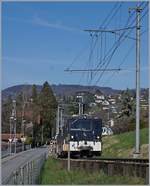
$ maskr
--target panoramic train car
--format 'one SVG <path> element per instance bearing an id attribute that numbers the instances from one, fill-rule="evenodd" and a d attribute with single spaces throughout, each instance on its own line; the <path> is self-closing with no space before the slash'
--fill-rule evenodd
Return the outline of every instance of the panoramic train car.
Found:
<path id="1" fill-rule="evenodd" d="M 68 148 L 70 151 L 70 155 L 72 156 L 76 155 L 80 155 L 80 157 L 86 156 L 88 157 L 92 157 L 93 155 L 100 156 L 101 154 L 101 146 L 102 126 L 102 120 L 100 119 L 88 118 L 82 117 L 84 118 L 71 119 L 67 120 L 67 122 L 65 126 L 64 126 L 59 134 L 56 138 L 56 152 L 59 157 L 66 157 L 68 153 Z"/>

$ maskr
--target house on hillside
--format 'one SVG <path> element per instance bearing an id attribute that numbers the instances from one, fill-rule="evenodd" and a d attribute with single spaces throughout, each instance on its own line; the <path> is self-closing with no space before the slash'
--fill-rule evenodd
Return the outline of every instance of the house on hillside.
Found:
<path id="1" fill-rule="evenodd" d="M 105 110 L 109 110 L 109 107 L 104 107 L 101 109 Z"/>
<path id="2" fill-rule="evenodd" d="M 106 100 L 105 99 L 102 103 L 103 106 L 109 106 L 111 104 Z"/>
<path id="3" fill-rule="evenodd" d="M 94 93 L 95 100 L 103 100 L 101 101 L 105 100 L 105 96 L 104 95 L 100 90 L 96 90 L 95 95 Z"/>
<path id="4" fill-rule="evenodd" d="M 115 120 L 111 119 L 108 121 L 108 125 L 111 127 L 115 126 L 114 125 L 114 121 Z"/>
<path id="5" fill-rule="evenodd" d="M 116 102 L 115 98 L 110 98 L 107 100 L 111 103 L 109 104 L 116 104 Z"/>

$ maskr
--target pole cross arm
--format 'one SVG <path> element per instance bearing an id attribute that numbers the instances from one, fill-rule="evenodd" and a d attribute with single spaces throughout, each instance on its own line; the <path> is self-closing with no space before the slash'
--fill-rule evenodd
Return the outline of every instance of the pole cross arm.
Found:
<path id="1" fill-rule="evenodd" d="M 118 69 L 67 69 L 63 71 L 68 72 L 92 72 L 103 71 L 107 71 L 105 72 L 109 71 L 107 72 L 112 71 L 120 71 L 124 69 L 116 68 Z"/>
<path id="2" fill-rule="evenodd" d="M 125 30 L 132 29 L 136 28 L 136 26 L 131 26 L 133 27 L 128 27 L 117 29 L 112 30 L 100 29 L 86 29 L 83 31 L 90 32 L 108 32 L 113 33 Z"/>

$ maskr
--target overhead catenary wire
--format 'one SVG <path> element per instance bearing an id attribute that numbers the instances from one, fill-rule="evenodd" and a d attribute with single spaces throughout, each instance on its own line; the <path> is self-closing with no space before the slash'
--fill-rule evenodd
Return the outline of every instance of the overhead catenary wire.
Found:
<path id="1" fill-rule="evenodd" d="M 98 83 L 104 72 L 102 72 L 102 73 L 96 82 L 96 85 Z M 109 59 L 109 61 L 106 65 L 106 69 L 110 61 Z M 110 60 L 112 58 L 112 56 L 111 54 Z M 114 52 L 113 50 L 112 54 L 114 53 Z M 133 24 L 134 19 L 132 22 Z M 104 64 L 107 62 L 103 63 Z M 129 34 L 130 34 L 130 33 L 129 32 Z M 120 44 L 119 43 L 119 45 L 120 45 Z M 118 47 L 117 46 L 117 48 L 118 48 Z M 115 50 L 116 50 L 116 49 L 115 48 Z"/>
<path id="2" fill-rule="evenodd" d="M 122 5 L 122 1 L 119 6 L 120 7 L 117 7 L 118 5 L 117 1 L 115 4 L 108 15 L 104 20 L 102 23 L 99 27 L 99 28 L 103 28 L 101 27 L 106 28 L 109 24 L 111 20 L 112 22 L 112 20 L 115 15 L 115 13 L 116 15 Z M 99 55 L 102 56 L 102 54 Z M 84 75 L 80 76 L 82 77 Z M 102 32 L 101 35 L 102 37 Z M 102 38 L 101 41 L 102 43 Z M 102 46 L 101 49 L 102 51 Z M 108 23 L 107 21 L 108 19 Z M 79 78 L 81 79 L 83 78 Z"/>
<path id="3" fill-rule="evenodd" d="M 101 49 L 100 50 L 101 52 L 100 57 L 102 61 L 103 55 L 104 54 L 105 56 L 106 50 L 106 34 L 105 32 L 104 43 L 104 50 L 102 46 L 103 40 L 103 33 L 102 32 L 100 33 L 101 37 Z M 105 27 L 103 27 L 105 29 L 112 20 L 117 13 L 121 7 L 122 5 L 122 1 L 119 6 L 118 8 L 117 6 L 117 8 L 113 14 L 111 18 Z M 99 29 L 102 28 L 102 26 L 100 26 Z M 92 80 L 92 77 L 91 80 L 89 83 L 90 84 Z M 111 31 L 114 32 L 114 31 L 115 30 Z"/>
<path id="4" fill-rule="evenodd" d="M 112 51 L 116 44 L 118 44 L 118 43 L 122 37 L 123 35 L 123 33 L 122 33 L 119 38 L 117 42 L 115 42 L 113 46 L 112 46 L 104 57 L 102 61 L 100 61 L 96 67 L 97 68 L 101 67 L 100 68 L 104 65 L 105 65 L 106 61 L 105 63 L 106 57 L 110 57 L 108 56 L 111 51 Z M 129 22 L 129 18 L 130 20 L 131 15 L 130 15 L 127 21 L 126 26 Z M 94 78 L 96 74 L 95 72 L 94 76 Z M 112 55 L 114 53 L 113 51 Z M 103 63 L 101 62 L 104 61 Z"/>
<path id="5" fill-rule="evenodd" d="M 115 46 L 113 45 L 111 52 L 110 49 L 107 53 L 105 49 L 104 50 L 106 54 L 104 54 L 103 60 L 99 60 L 101 61 L 97 64 L 100 66 L 104 66 L 104 64 L 106 69 L 109 64 L 109 62 L 113 56 L 113 55 L 122 42 L 127 38 L 131 37 L 129 36 L 130 32 L 126 35 L 124 34 L 127 32 L 124 32 L 120 34 L 119 39 L 115 42 Z M 117 5 L 117 4 L 112 8 L 116 8 L 114 9 L 116 12 L 117 8 L 119 10 L 118 6 Z M 128 25 L 131 26 L 132 26 L 131 20 L 130 18 Z M 91 54 L 93 54 L 95 47 L 93 47 Z M 103 33 L 99 34 L 98 33 L 98 38 L 103 35 L 101 34 Z M 133 12 L 132 12 L 129 17 L 131 17 L 132 14 L 132 16 L 134 15 Z M 109 14 L 113 17 L 114 13 L 112 14 L 113 13 Z M 125 39 L 123 38 L 122 38 L 121 34 L 122 35 L 126 38 Z M 103 27 L 103 28 L 106 27 L 106 22 L 104 26 Z M 142 1 L 141 5 L 144 4 Z M 108 21 L 107 21 L 108 24 L 110 22 Z M 120 35 L 121 36 L 121 40 L 120 37 Z M 103 45 L 102 48 L 103 50 Z M 93 80 L 93 75 L 92 78 Z M 109 17 L 110 19 L 110 16 Z M 98 39 L 97 40 L 98 42 Z M 96 47 L 96 44 L 95 45 Z M 95 78 L 95 75 L 94 76 Z"/>
<path id="6" fill-rule="evenodd" d="M 122 68 L 120 67 L 124 64 L 128 57 L 135 47 L 134 48 L 135 44 L 133 43 L 129 49 L 121 62 L 118 67 L 118 68 Z M 114 71 L 110 77 L 104 82 L 102 86 L 106 85 L 113 77 L 116 73 L 117 74 L 118 71 Z"/>
<path id="7" fill-rule="evenodd" d="M 115 4 L 108 15 L 104 20 L 100 26 L 100 27 L 104 25 L 105 24 L 106 24 L 105 28 L 108 24 L 107 21 L 110 17 L 111 15 L 112 17 L 112 13 L 115 11 L 115 12 L 119 10 L 118 9 L 116 10 L 114 9 L 116 9 L 118 5 L 117 1 Z M 78 55 L 74 58 L 72 62 L 67 68 L 68 69 L 70 69 L 77 60 L 86 49 L 89 49 L 86 47 L 80 51 Z M 94 47 L 94 49 L 96 45 L 96 41 Z"/>
<path id="8" fill-rule="evenodd" d="M 127 53 L 120 64 L 119 64 L 118 68 L 121 68 L 121 66 L 126 60 L 128 56 L 134 48 L 135 44 L 134 46 L 134 42 L 133 44 L 129 49 Z M 114 71 L 110 77 L 104 82 L 106 83 L 103 83 L 103 86 L 110 81 L 117 72 L 116 70 L 116 72 Z M 149 30 L 145 30 L 140 34 L 142 35 Z M 146 14 L 146 11 L 143 16 L 142 16 L 143 18 Z M 146 7 L 147 6 L 143 7 L 146 8 Z"/>

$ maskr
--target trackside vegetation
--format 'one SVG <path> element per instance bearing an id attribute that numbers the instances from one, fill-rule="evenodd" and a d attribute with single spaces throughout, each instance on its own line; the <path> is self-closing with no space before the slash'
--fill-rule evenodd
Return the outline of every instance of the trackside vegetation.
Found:
<path id="1" fill-rule="evenodd" d="M 60 163 L 56 159 L 52 159 L 50 156 L 45 163 L 40 177 L 40 184 L 44 185 L 59 184 L 65 184 L 63 185 L 69 184 L 67 185 L 76 184 L 92 184 L 90 185 L 97 184 L 144 184 L 144 179 L 140 178 L 131 178 L 123 176 L 116 176 L 118 175 L 112 176 L 108 176 L 101 171 L 98 172 L 94 171 L 91 173 L 89 173 L 83 170 L 71 170 L 69 173 L 67 170 L 63 169 Z"/>
<path id="2" fill-rule="evenodd" d="M 134 151 L 135 141 L 135 131 L 130 131 L 132 132 L 128 132 L 116 135 L 103 137 L 102 140 L 103 145 L 102 146 L 102 156 L 105 157 L 120 157 L 125 158 L 132 157 L 133 151 Z M 149 129 L 148 128 L 144 128 L 140 130 L 140 135 L 141 153 L 141 158 L 148 158 L 148 138 L 149 134 L 148 133 Z"/>

